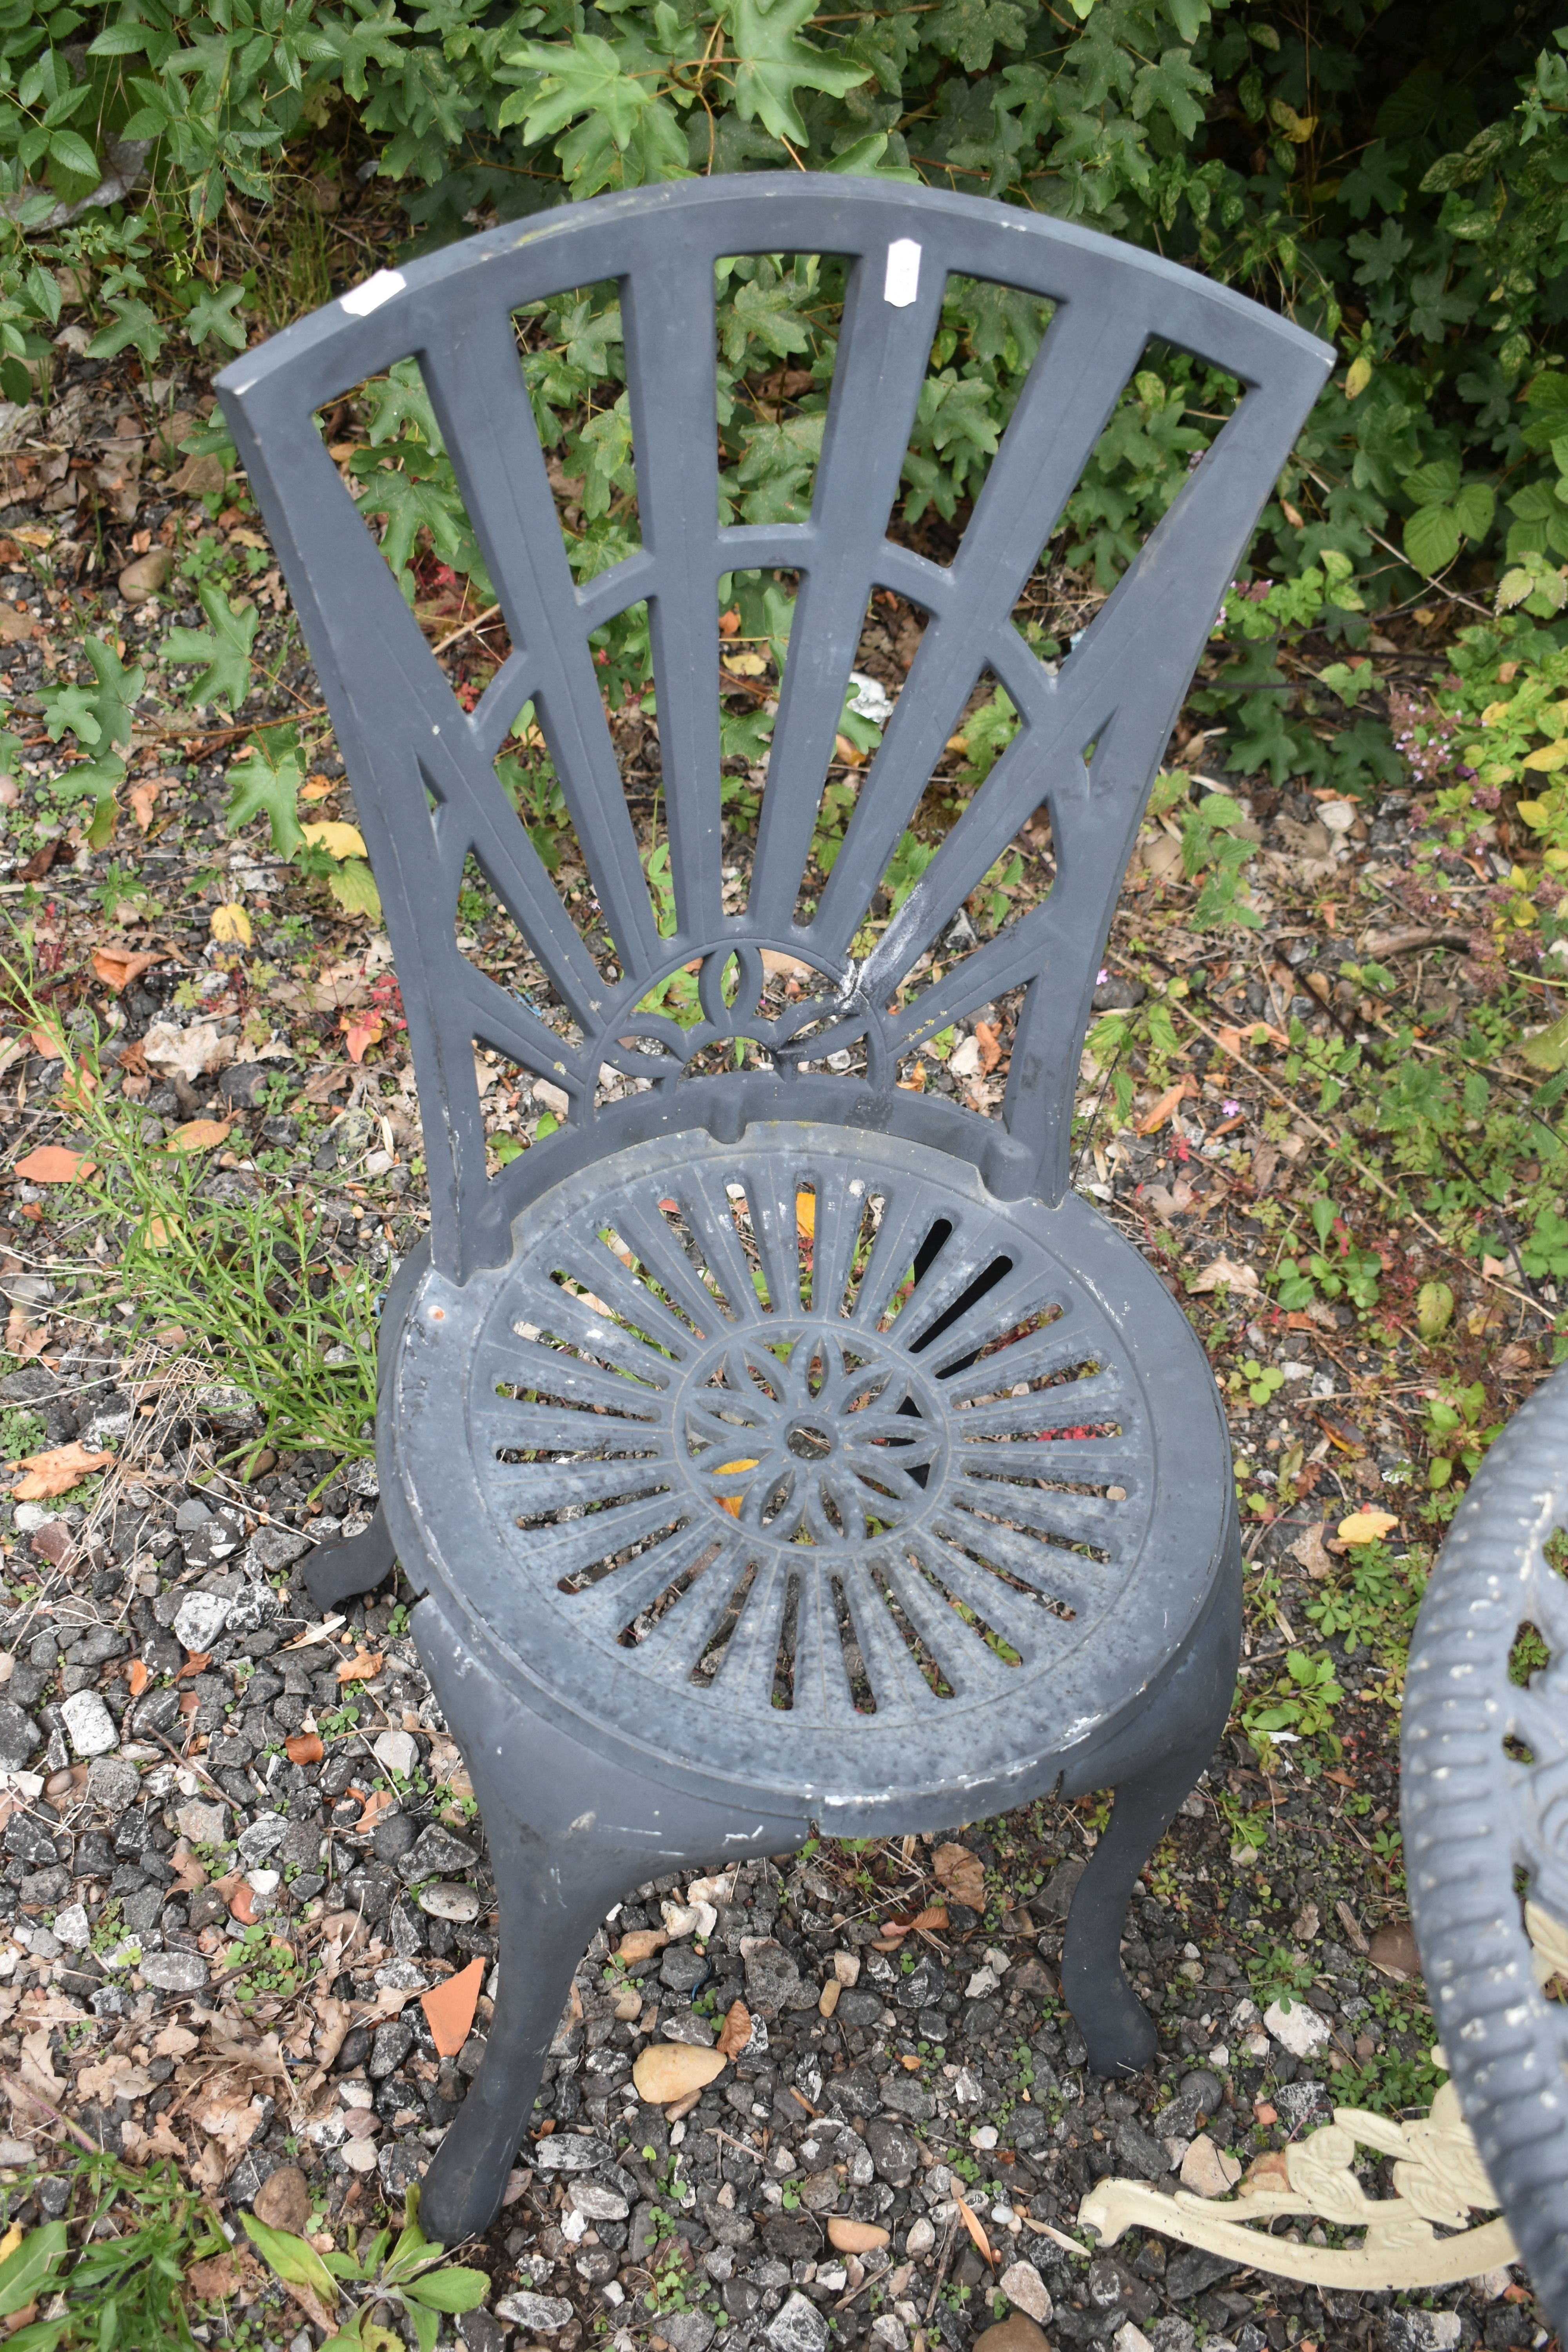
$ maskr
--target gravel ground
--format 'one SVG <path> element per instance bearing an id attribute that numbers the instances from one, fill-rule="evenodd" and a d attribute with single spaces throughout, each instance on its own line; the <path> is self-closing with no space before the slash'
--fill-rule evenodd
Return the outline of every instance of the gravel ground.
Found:
<path id="1" fill-rule="evenodd" d="M 1109 2341 L 1121 2352 L 1546 2345 L 1528 2288 L 1506 2272 L 1431 2297 L 1314 2293 L 1140 2233 L 1104 2254 L 1074 2241 L 1081 2198 L 1108 2173 L 1223 2193 L 1241 2169 L 1324 2121 L 1335 2098 L 1417 2115 L 1437 2082 L 1397 1856 L 1397 1652 L 1416 1555 L 1395 1551 L 1387 1598 L 1312 1644 L 1340 1676 L 1331 1742 L 1228 1733 L 1152 1863 L 1128 1921 L 1127 1962 L 1162 2027 L 1157 2063 L 1125 2085 L 1094 2081 L 1058 1995 L 1061 1921 L 1105 1807 L 1041 1805 L 939 1836 L 752 1864 L 705 1890 L 668 1878 L 632 1891 L 584 1958 L 501 2218 L 475 2253 L 494 2290 L 459 2328 L 468 2347 L 751 2347 L 961 2352 L 1000 2320 L 990 2352 Z M 0 1426 L 8 1458 L 77 1444 L 112 1461 L 61 1496 L 1 1503 L 0 2065 L 12 2104 L 0 2180 L 24 2222 L 62 2210 L 70 2130 L 135 2161 L 170 2155 L 234 2225 L 244 2207 L 330 2243 L 416 2181 L 482 2054 L 497 1942 L 483 1827 L 408 1634 L 406 1591 L 320 1620 L 298 1575 L 308 1549 L 357 1531 L 374 1500 L 368 1462 L 255 1448 L 255 1407 L 178 1328 L 131 1328 L 96 1301 L 110 1241 L 68 1190 L 11 1176 L 0 1227 L 0 1281 L 10 1305 Z M 240 730 L 177 713 L 156 670 L 156 611 L 94 585 L 184 522 L 244 548 L 249 509 L 200 509 L 150 446 L 142 389 L 84 369 L 68 468 L 12 462 L 0 530 L 46 530 L 58 583 L 42 585 L 13 542 L 12 723 L 88 618 L 146 643 L 153 680 L 134 769 L 162 788 L 155 821 L 95 854 L 37 797 L 11 806 L 5 884 L 57 1003 L 104 1024 L 103 1086 L 159 1137 L 204 1116 L 228 1123 L 209 1187 L 310 1207 L 326 1275 L 384 1286 L 424 1224 L 417 1121 L 396 1026 L 359 1066 L 342 1059 L 346 1019 L 374 1003 L 385 944 L 299 887 L 255 830 L 234 845 L 221 832 L 223 764 Z M 1245 1699 L 1270 1688 L 1344 1568 L 1341 1517 L 1372 1500 L 1400 1513 L 1426 1466 L 1417 1405 L 1432 1366 L 1398 1317 L 1378 1339 L 1343 1305 L 1282 1316 L 1258 1286 L 1276 1244 L 1260 1205 L 1311 1163 L 1324 1135 L 1249 1066 L 1197 1043 L 1185 1099 L 1104 1122 L 1081 1181 L 1180 1289 L 1223 1260 L 1233 1282 L 1186 1298 L 1227 1388 L 1243 1477 L 1272 1500 L 1250 1532 Z M 1265 939 L 1194 937 L 1158 828 L 1146 840 L 1101 987 L 1101 1009 L 1205 973 L 1207 1021 L 1328 1020 L 1352 940 L 1320 911 L 1326 879 L 1363 928 L 1387 922 L 1407 798 L 1330 835 L 1310 798 L 1255 793 L 1270 881 Z M 1405 1228 L 1383 1234 L 1386 1292 L 1404 1307 L 1436 1269 L 1455 1286 L 1459 1377 L 1485 1378 L 1488 1412 L 1506 1412 L 1542 1372 L 1546 1310 Z M 5 1073 L 5 1163 L 77 1132 L 65 1065 L 17 1033 Z M 306 2351 L 320 2339 L 237 2252 L 228 2298 L 196 2303 L 201 2340 Z M 650 2042 L 710 2047 L 741 2003 L 746 2041 L 683 2114 L 637 2097 L 631 2068 Z M 243 717 L 315 705 L 265 551 L 256 578 L 275 676 Z M 925 1082 L 993 1113 L 1008 1008 Z M 226 1046 L 205 1070 L 148 1066 L 149 1030 L 207 1020 Z M 420 2000 L 479 1962 L 465 2044 L 443 2056 Z M 1434 1034 L 1476 999 L 1474 974 L 1437 948 Z M 159 958 L 123 988 L 93 976 L 91 950 L 118 941 Z M 98 480 L 119 415 L 140 426 L 132 490 Z M 254 913 L 255 952 L 214 947 L 209 909 L 241 899 Z M 492 1125 L 529 1144 L 541 1105 L 500 1084 Z M 311 750 L 328 814 L 353 815 L 329 742 Z M 131 508 L 105 556 L 81 520 L 95 498 Z M 28 756 L 40 793 L 58 762 L 39 731 Z M 1086 1109 L 1107 1075 L 1085 1060 Z"/>

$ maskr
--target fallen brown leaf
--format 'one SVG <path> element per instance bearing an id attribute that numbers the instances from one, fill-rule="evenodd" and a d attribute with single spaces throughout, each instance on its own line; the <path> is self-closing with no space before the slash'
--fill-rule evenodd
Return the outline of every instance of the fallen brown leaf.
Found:
<path id="1" fill-rule="evenodd" d="M 985 1906 L 984 1869 L 977 1855 L 954 1842 L 938 1847 L 933 1856 L 933 1873 L 951 1898 L 972 1909 L 983 1911 Z"/>
<path id="2" fill-rule="evenodd" d="M 1170 1118 L 1184 1097 L 1195 1089 L 1190 1078 L 1184 1078 L 1170 1087 L 1136 1124 L 1136 1133 L 1142 1137 L 1152 1135 Z"/>
<path id="3" fill-rule="evenodd" d="M 285 1742 L 285 1752 L 290 1761 L 301 1766 L 321 1762 L 324 1755 L 324 1746 L 318 1733 L 302 1733 L 290 1736 Z"/>
<path id="4" fill-rule="evenodd" d="M 336 1678 L 341 1685 L 353 1681 L 369 1681 L 380 1673 L 384 1662 L 384 1654 L 371 1653 L 361 1647 L 353 1659 L 344 1660 L 336 1670 Z"/>
<path id="5" fill-rule="evenodd" d="M 1222 1253 L 1195 1277 L 1189 1286 L 1194 1295 L 1210 1294 L 1223 1286 L 1237 1296 L 1257 1294 L 1259 1289 L 1259 1277 L 1251 1266 L 1237 1264 Z"/>
<path id="6" fill-rule="evenodd" d="M 954 2186 L 951 2191 L 965 2226 L 975 2246 L 987 2264 L 994 2267 L 996 2258 L 983 2225 L 960 2191 Z"/>
<path id="7" fill-rule="evenodd" d="M 164 1140 L 164 1152 L 186 1152 L 211 1150 L 225 1141 L 231 1131 L 231 1122 L 206 1118 L 199 1118 L 186 1122 L 177 1129 Z"/>
<path id="8" fill-rule="evenodd" d="M 163 960 L 159 953 L 152 951 L 133 951 L 125 948 L 110 945 L 96 948 L 91 958 L 94 973 L 114 992 L 120 993 L 143 972 Z"/>
<path id="9" fill-rule="evenodd" d="M 150 1678 L 149 1669 L 142 1659 L 132 1659 L 127 1672 L 127 1684 L 132 1697 L 140 1696 L 146 1687 Z"/>
<path id="10" fill-rule="evenodd" d="M 725 2059 L 737 2058 L 749 2043 L 752 2029 L 752 2019 L 743 2001 L 738 1998 L 731 2004 L 727 2012 L 715 2046 Z"/>
<path id="11" fill-rule="evenodd" d="M 11 1491 L 13 1500 L 37 1501 L 68 1493 L 90 1474 L 110 1465 L 114 1457 L 109 1453 L 89 1454 L 78 1440 L 68 1444 L 19 1460 L 10 1466 L 25 1470 L 27 1474 Z"/>
<path id="12" fill-rule="evenodd" d="M 47 1145 L 37 1148 L 16 1163 L 14 1172 L 26 1181 L 44 1185 L 64 1184 L 96 1172 L 96 1164 L 85 1155 L 57 1145 Z"/>

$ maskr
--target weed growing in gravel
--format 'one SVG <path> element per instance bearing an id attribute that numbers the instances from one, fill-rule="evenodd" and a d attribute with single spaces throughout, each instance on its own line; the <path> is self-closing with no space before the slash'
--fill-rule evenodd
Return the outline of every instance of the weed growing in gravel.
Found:
<path id="1" fill-rule="evenodd" d="M 182 2184 L 173 2164 L 164 2159 L 136 2171 L 106 2152 L 93 2151 L 50 2163 L 54 2178 L 65 2172 L 71 2185 L 66 2216 L 23 2234 L 15 2223 L 0 2244 L 0 2322 L 47 2300 L 48 2315 L 18 2327 L 7 2340 L 21 2352 L 68 2352 L 125 2345 L 195 2347 L 183 2291 L 191 2263 L 226 2251 L 226 2242 L 201 2195 Z"/>
<path id="2" fill-rule="evenodd" d="M 369 1454 L 375 1403 L 375 1296 L 363 1268 L 335 1265 L 326 1253 L 311 1203 L 251 1181 L 217 1189 L 196 1153 L 147 1145 L 134 1120 L 90 1107 L 86 1117 L 87 1140 L 103 1159 L 98 1172 L 78 1179 L 95 1209 L 118 1223 L 118 1265 L 102 1304 L 132 1307 L 138 1324 L 181 1327 L 189 1343 L 208 1347 L 262 1412 L 261 1443 L 283 1450 L 322 1448 L 347 1458 Z"/>

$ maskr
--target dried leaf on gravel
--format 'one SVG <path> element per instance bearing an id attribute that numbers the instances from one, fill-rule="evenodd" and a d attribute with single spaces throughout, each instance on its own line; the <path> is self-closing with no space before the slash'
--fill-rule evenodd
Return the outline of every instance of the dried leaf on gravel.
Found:
<path id="1" fill-rule="evenodd" d="M 1302 1532 L 1289 1548 L 1289 1553 L 1314 1579 L 1324 1579 L 1331 1573 L 1333 1563 L 1326 1549 L 1323 1524 L 1316 1523 Z"/>
<path id="2" fill-rule="evenodd" d="M 190 1083 L 231 1064 L 236 1059 L 237 1041 L 232 1035 L 223 1035 L 217 1020 L 196 1020 L 183 1027 L 165 1020 L 151 1024 L 142 1042 L 148 1068 L 169 1076 L 181 1075 Z"/>
<path id="3" fill-rule="evenodd" d="M 96 948 L 92 956 L 92 968 L 98 978 L 115 993 L 120 993 L 142 973 L 163 961 L 162 954 L 153 951 L 138 950 L 110 945 Z"/>
<path id="4" fill-rule="evenodd" d="M 84 2065 L 74 2078 L 78 2098 L 110 2103 L 119 2096 L 132 2100 L 148 2096 L 154 2087 L 153 2077 L 126 2055 L 110 2054 L 100 2061 Z"/>
<path id="5" fill-rule="evenodd" d="M 1202 1295 L 1212 1293 L 1223 1286 L 1237 1295 L 1253 1295 L 1259 1291 L 1259 1279 L 1255 1270 L 1247 1265 L 1237 1264 L 1223 1253 L 1200 1272 L 1188 1286 L 1192 1294 Z"/>
<path id="6" fill-rule="evenodd" d="M 384 1660 L 384 1654 L 368 1652 L 361 1646 L 353 1657 L 340 1664 L 336 1671 L 336 1678 L 341 1685 L 353 1681 L 369 1681 L 381 1672 Z"/>
<path id="7" fill-rule="evenodd" d="M 935 1876 L 951 1898 L 972 1909 L 984 1910 L 985 1904 L 984 1869 L 977 1856 L 958 1843 L 945 1843 L 935 1850 L 932 1865 Z"/>
<path id="8" fill-rule="evenodd" d="M 166 1139 L 163 1148 L 166 1152 L 186 1152 L 210 1150 L 224 1142 L 231 1131 L 231 1122 L 208 1118 L 198 1118 L 185 1123 L 177 1129 Z"/>
<path id="9" fill-rule="evenodd" d="M 285 1753 L 291 1763 L 301 1766 L 321 1762 L 325 1752 L 323 1744 L 318 1733 L 301 1733 L 290 1735 L 285 1743 Z"/>
<path id="10" fill-rule="evenodd" d="M 107 1452 L 91 1454 L 77 1440 L 68 1444 L 21 1459 L 9 1466 L 22 1469 L 27 1474 L 11 1491 L 13 1500 L 37 1501 L 66 1494 L 91 1474 L 109 1465 L 114 1457 Z"/>
<path id="11" fill-rule="evenodd" d="M 955 2186 L 951 2192 L 970 2236 L 985 2263 L 994 2267 L 996 2259 L 984 2227 L 979 2219 Z"/>
<path id="12" fill-rule="evenodd" d="M 181 2162 L 186 2161 L 187 2147 L 175 2135 L 165 2116 L 160 2115 L 153 2118 L 150 2131 L 129 2117 L 121 2127 L 124 2155 L 132 2162 L 142 2162 L 161 2157 L 171 2157 Z"/>
<path id="13" fill-rule="evenodd" d="M 1135 1131 L 1140 1137 L 1146 1137 L 1154 1133 L 1168 1120 L 1189 1092 L 1196 1092 L 1193 1082 L 1189 1076 L 1172 1086 L 1136 1123 Z"/>
<path id="14" fill-rule="evenodd" d="M 717 2040 L 716 2047 L 725 2059 L 737 2058 L 749 2043 L 752 2028 L 752 2019 L 743 2001 L 738 1998 L 730 2006 Z"/>
<path id="15" fill-rule="evenodd" d="M 81 1176 L 91 1176 L 97 1166 L 88 1156 L 55 1144 L 37 1148 L 16 1163 L 14 1172 L 25 1181 L 34 1184 L 49 1185 L 68 1183 Z"/>

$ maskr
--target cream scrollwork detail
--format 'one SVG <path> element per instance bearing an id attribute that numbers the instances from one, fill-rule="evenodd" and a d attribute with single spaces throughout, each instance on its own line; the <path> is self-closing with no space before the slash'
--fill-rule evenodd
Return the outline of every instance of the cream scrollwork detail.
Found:
<path id="1" fill-rule="evenodd" d="M 1510 2263 L 1517 2255 L 1506 2221 L 1499 2219 L 1467 2227 L 1471 2212 L 1496 2209 L 1498 2202 L 1450 2083 L 1444 2084 L 1426 2117 L 1405 2123 L 1351 2106 L 1335 2108 L 1333 2118 L 1283 2151 L 1269 2151 L 1257 2160 L 1234 2198 L 1218 2202 L 1183 2191 L 1172 2197 L 1140 2180 L 1104 2180 L 1084 2201 L 1078 2219 L 1110 2245 L 1129 2227 L 1142 2227 L 1277 2274 L 1331 2287 L 1413 2289 L 1449 2284 Z M 1270 2233 L 1270 2225 L 1280 2217 L 1303 2218 L 1365 2234 L 1360 2247 L 1315 2246 Z M 1393 2196 L 1370 2197 L 1353 2170 L 1358 2145 L 1393 2158 Z"/>

